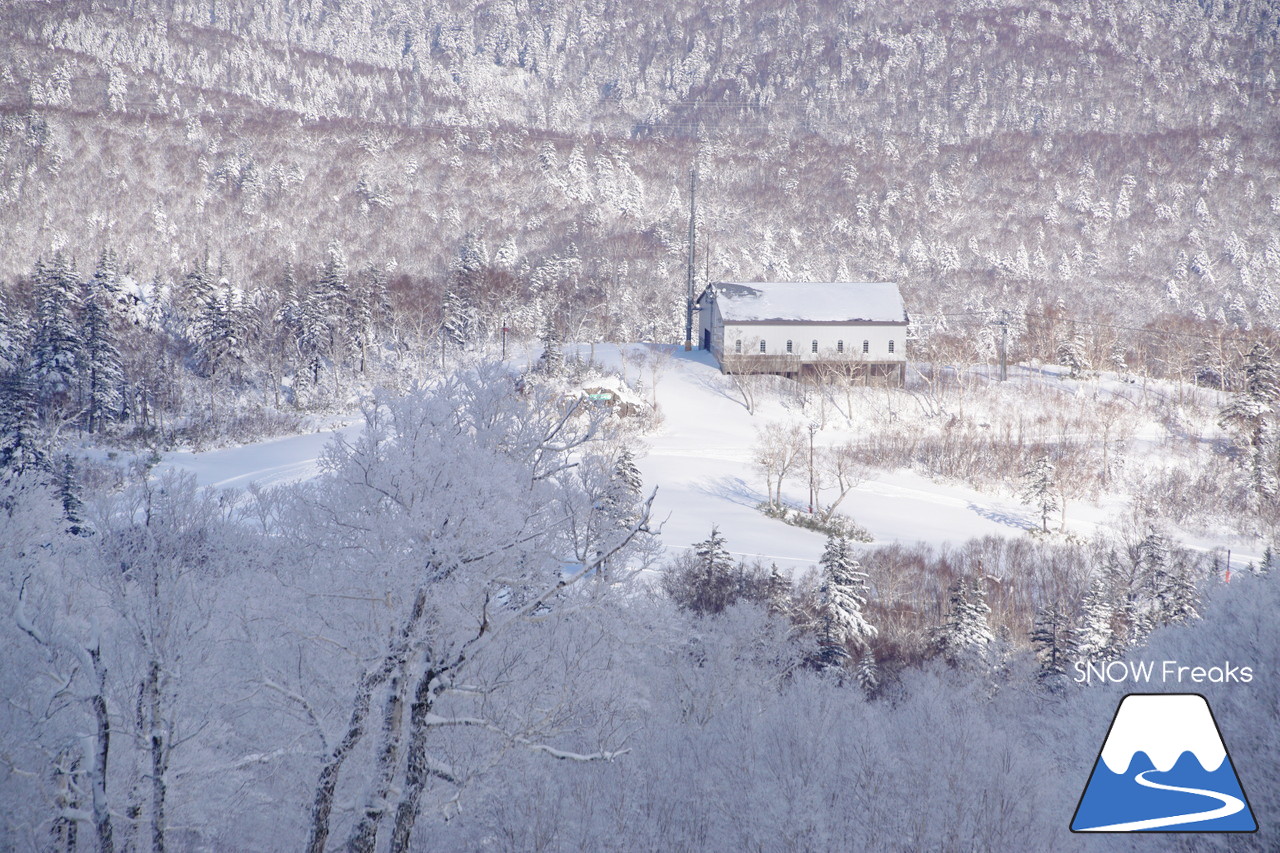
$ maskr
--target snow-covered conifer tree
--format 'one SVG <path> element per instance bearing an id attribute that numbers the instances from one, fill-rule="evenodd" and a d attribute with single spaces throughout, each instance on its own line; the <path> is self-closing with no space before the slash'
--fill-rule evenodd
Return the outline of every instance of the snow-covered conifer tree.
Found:
<path id="1" fill-rule="evenodd" d="M 1043 531 L 1048 532 L 1048 517 L 1060 508 L 1060 503 L 1055 478 L 1055 467 L 1046 455 L 1040 455 L 1023 474 L 1023 485 L 1020 496 L 1023 501 L 1033 507 L 1041 517 Z"/>
<path id="2" fill-rule="evenodd" d="M 694 544 L 693 551 L 694 563 L 686 583 L 687 591 L 683 605 L 698 613 L 719 613 L 737 602 L 739 587 L 735 562 L 726 547 L 726 539 L 714 524 L 708 539 Z"/>
<path id="3" fill-rule="evenodd" d="M 867 648 L 863 653 L 859 660 L 855 670 L 855 678 L 867 696 L 874 696 L 880 685 L 880 679 L 879 668 L 871 649 Z"/>
<path id="4" fill-rule="evenodd" d="M 80 284 L 70 262 L 60 249 L 49 263 L 37 262 L 34 279 L 36 305 L 32 365 L 32 372 L 37 400 L 45 414 L 68 407 L 73 401 L 72 397 L 78 384 L 82 359 L 82 341 L 76 315 L 79 306 Z"/>
<path id="5" fill-rule="evenodd" d="M 450 281 L 443 298 L 442 310 L 444 330 L 452 346 L 463 348 L 474 345 L 480 331 L 477 305 L 483 289 L 482 275 L 488 260 L 484 242 L 474 233 L 469 232 L 464 239 L 451 272 Z"/>
<path id="6" fill-rule="evenodd" d="M 513 236 L 510 236 L 500 244 L 494 256 L 494 263 L 498 268 L 508 270 L 514 269 L 518 260 L 519 256 L 517 245 Z"/>
<path id="7" fill-rule="evenodd" d="M 314 281 L 304 288 L 297 302 L 297 323 L 298 327 L 297 346 L 300 358 L 300 372 L 298 379 L 302 380 L 301 384 L 316 388 L 320 383 L 320 375 L 329 349 L 331 326 L 327 303 L 321 290 Z"/>
<path id="8" fill-rule="evenodd" d="M 773 563 L 764 582 L 762 597 L 765 605 L 771 614 L 786 616 L 792 611 L 792 584 L 790 579 L 781 573 L 776 563 Z"/>
<path id="9" fill-rule="evenodd" d="M 1280 418 L 1280 374 L 1267 347 L 1260 343 L 1254 346 L 1247 355 L 1244 368 L 1245 376 L 1244 388 L 1221 410 L 1220 421 L 1224 428 L 1234 431 L 1242 448 L 1241 460 L 1250 472 L 1250 484 L 1255 500 L 1260 502 L 1274 497 L 1277 493 L 1278 463 L 1280 439 L 1277 434 L 1277 422 Z"/>
<path id="10" fill-rule="evenodd" d="M 990 609 L 985 600 L 980 578 L 960 577 L 950 587 L 950 611 L 944 624 L 935 630 L 934 649 L 952 666 L 967 666 L 985 663 L 988 648 L 995 639 L 988 620 Z"/>
<path id="11" fill-rule="evenodd" d="M 93 275 L 84 284 L 81 318 L 83 339 L 85 399 L 85 426 L 91 432 L 100 432 L 110 423 L 119 418 L 122 412 L 124 377 L 114 324 L 114 313 L 119 287 L 115 254 L 109 250 L 103 252 Z"/>
<path id="12" fill-rule="evenodd" d="M 1072 633 L 1071 650 L 1073 656 L 1086 663 L 1099 663 L 1113 659 L 1121 651 L 1114 632 L 1115 608 L 1107 582 L 1102 578 L 1095 578 L 1082 604 L 1078 623 Z"/>
<path id="13" fill-rule="evenodd" d="M 74 461 L 70 454 L 64 454 L 58 464 L 54 473 L 54 486 L 61 504 L 64 518 L 68 525 L 67 531 L 74 535 L 82 534 L 84 521 L 83 514 L 84 506 L 81 497 L 81 486 L 77 476 Z"/>
<path id="14" fill-rule="evenodd" d="M 1059 604 L 1055 603 L 1038 609 L 1035 614 L 1030 639 L 1039 661 L 1038 680 L 1052 690 L 1060 688 L 1065 675 L 1070 639 L 1070 623 Z"/>
<path id="15" fill-rule="evenodd" d="M 1185 561 L 1181 561 L 1175 570 L 1170 574 L 1166 602 L 1166 608 L 1163 614 L 1164 622 L 1181 622 L 1199 618 L 1200 596 L 1198 588 L 1192 576 L 1191 566 Z"/>
<path id="16" fill-rule="evenodd" d="M 867 576 L 851 553 L 849 542 L 845 537 L 832 535 L 828 537 L 820 562 L 821 582 L 819 589 L 818 664 L 824 667 L 839 665 L 850 656 L 847 647 L 851 645 L 864 650 L 877 635 L 877 629 L 868 623 L 863 613 L 867 593 L 866 580 Z"/>
<path id="17" fill-rule="evenodd" d="M 1058 363 L 1069 369 L 1069 375 L 1073 378 L 1079 377 L 1083 371 L 1089 368 L 1089 361 L 1086 354 L 1084 338 L 1077 334 L 1073 334 L 1059 341 L 1057 345 L 1057 357 Z"/>
<path id="18" fill-rule="evenodd" d="M 549 320 L 542 335 L 544 350 L 538 361 L 538 369 L 550 375 L 555 376 L 560 374 L 564 367 L 565 361 L 561 345 L 559 334 Z"/>
<path id="19" fill-rule="evenodd" d="M 444 294 L 441 308 L 443 328 L 442 332 L 452 347 L 465 348 L 472 340 L 473 330 L 471 322 L 472 312 L 463 293 L 453 282 Z"/>
<path id="20" fill-rule="evenodd" d="M 27 318 L 6 301 L 2 288 L 0 290 L 0 372 L 9 371 L 15 367 L 19 359 L 20 350 L 25 349 L 27 341 L 30 337 L 30 330 L 27 324 Z"/>
<path id="21" fill-rule="evenodd" d="M 641 500 L 642 479 L 633 454 L 629 447 L 624 447 L 620 452 L 609 479 L 603 501 L 605 511 L 617 526 L 628 527 L 633 522 Z"/>
<path id="22" fill-rule="evenodd" d="M 566 164 L 568 175 L 566 183 L 566 192 L 574 201 L 589 202 L 593 199 L 592 185 L 585 155 L 580 146 L 575 146 L 571 151 Z"/>
<path id="23" fill-rule="evenodd" d="M 1224 385 L 1224 380 L 1221 369 L 1221 358 L 1206 346 L 1195 353 L 1191 362 L 1192 375 L 1196 384 L 1207 387 L 1221 389 Z"/>
<path id="24" fill-rule="evenodd" d="M 213 271 L 209 268 L 209 258 L 205 255 L 199 258 L 183 278 L 180 299 L 183 305 L 188 325 L 192 330 L 198 325 L 200 312 L 214 297 L 215 284 Z"/>
<path id="25" fill-rule="evenodd" d="M 47 463 L 47 456 L 39 439 L 38 426 L 38 408 L 35 389 L 31 381 L 19 366 L 0 373 L 0 482 L 27 471 L 43 469 Z"/>
<path id="26" fill-rule="evenodd" d="M 204 292 L 199 303 L 193 331 L 194 341 L 204 370 L 208 376 L 220 378 L 230 370 L 234 370 L 244 359 L 244 336 L 242 309 L 236 292 L 227 278 L 220 275 Z"/>
<path id="27" fill-rule="evenodd" d="M 1136 546 L 1137 564 L 1137 575 L 1139 591 L 1146 599 L 1148 607 L 1148 614 L 1157 624 L 1166 620 L 1172 609 L 1170 580 L 1171 568 L 1171 557 L 1168 539 L 1152 525 L 1143 540 Z"/>
<path id="28" fill-rule="evenodd" d="M 220 270 L 211 270 L 206 256 L 200 259 L 183 279 L 183 296 L 188 318 L 187 335 L 195 354 L 199 368 L 206 377 L 221 379 L 229 366 L 243 360 L 243 332 L 238 299 L 230 283 Z M 210 392 L 211 403 L 213 398 L 211 385 Z"/>
<path id="29" fill-rule="evenodd" d="M 376 326 L 388 311 L 387 274 L 381 267 L 371 264 L 360 271 L 351 290 L 351 313 L 348 337 L 353 353 L 358 358 L 357 369 L 361 374 L 367 370 L 367 355 L 374 338 Z"/>
<path id="30" fill-rule="evenodd" d="M 345 252 L 337 239 L 327 245 L 325 258 L 314 286 L 314 301 L 311 308 L 317 314 L 311 319 L 320 326 L 312 331 L 319 336 L 318 344 L 321 351 L 329 357 L 336 378 L 339 367 L 350 348 L 349 344 L 353 309 L 351 303 L 351 290 L 348 280 L 348 267 Z"/>

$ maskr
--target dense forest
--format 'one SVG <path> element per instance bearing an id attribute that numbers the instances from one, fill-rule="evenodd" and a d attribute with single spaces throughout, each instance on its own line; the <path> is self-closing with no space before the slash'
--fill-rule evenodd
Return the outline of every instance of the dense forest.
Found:
<path id="1" fill-rule="evenodd" d="M 641 849 L 1115 849 L 1118 839 L 1070 836 L 1066 826 L 1115 702 L 1125 690 L 1203 691 L 1230 725 L 1228 737 L 1263 832 L 1233 838 L 1233 849 L 1272 850 L 1278 807 L 1274 675 L 1279 587 L 1271 564 L 1242 568 L 1224 585 L 1220 567 L 1151 528 L 1128 541 L 982 540 L 942 549 L 896 544 L 855 553 L 844 537 L 830 536 L 813 572 L 794 576 L 734 560 L 717 529 L 676 560 L 663 557 L 651 491 L 635 473 L 628 422 L 564 407 L 559 387 L 530 375 L 517 395 L 506 367 L 462 369 L 428 388 L 381 397 L 366 407 L 364 431 L 329 443 L 318 477 L 245 492 L 198 488 L 190 476 L 129 456 L 97 465 L 95 486 L 8 469 L 0 495 L 4 663 L 0 670 L 0 846 L 30 850 L 201 849 Z M 1079 685 L 1079 669 L 1163 662 L 1256 672 L 1250 679 Z M 1168 850 L 1160 836 L 1126 840 L 1122 849 Z"/>
<path id="2" fill-rule="evenodd" d="M 1277 116 L 1280 16 L 1274 3 L 1117 2 L 944 4 L 735 2 L 723 4 L 590 2 L 243 2 L 16 2 L 0 12 L 0 26 L 11 35 L 0 58 L 0 218 L 8 235 L 0 273 L 13 285 L 59 248 L 86 267 L 109 248 L 137 281 L 178 282 L 207 256 L 247 293 L 277 286 L 287 265 L 309 272 L 336 239 L 354 268 L 377 267 L 402 299 L 438 312 L 452 271 L 461 261 L 481 267 L 485 284 L 464 293 L 490 333 L 506 314 L 528 336 L 585 304 L 591 315 L 576 332 L 612 339 L 674 339 L 680 329 L 689 170 L 700 170 L 698 279 L 900 280 L 915 316 L 991 312 L 1038 316 L 1063 301 L 1078 320 L 1110 321 L 1123 303 L 1128 327 L 1246 328 L 1278 322 L 1280 187 Z"/>
<path id="3" fill-rule="evenodd" d="M 1012 357 L 1061 361 L 1236 388 L 1245 354 L 1257 339 L 1276 341 L 1280 203 L 1278 11 L 1269 3 L 912 4 L 682 3 L 640 7 L 624 3 L 272 3 L 11 3 L 0 14 L 9 37 L 0 56 L 0 220 L 5 228 L 0 356 L 10 367 L 39 333 L 42 285 L 62 277 L 67 312 L 97 298 L 109 324 L 128 330 L 133 363 L 122 366 L 130 425 L 150 437 L 209 415 L 193 401 L 246 394 L 278 422 L 281 404 L 318 409 L 349 399 L 345 369 L 403 375 L 405 357 L 512 338 L 676 342 L 682 334 L 690 170 L 699 174 L 696 280 L 888 280 L 902 282 L 922 362 L 993 359 L 1004 322 Z M 104 262 L 106 298 L 78 292 Z"/>

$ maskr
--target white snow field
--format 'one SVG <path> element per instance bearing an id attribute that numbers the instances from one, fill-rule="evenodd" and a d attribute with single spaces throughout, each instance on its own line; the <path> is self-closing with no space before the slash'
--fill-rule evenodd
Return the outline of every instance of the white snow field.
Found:
<path id="1" fill-rule="evenodd" d="M 679 550 L 706 538 L 715 523 L 725 535 L 729 550 L 737 556 L 777 562 L 780 567 L 801 568 L 816 564 L 826 536 L 766 517 L 754 507 L 765 499 L 765 481 L 750 463 L 759 428 L 770 422 L 810 423 L 812 416 L 785 405 L 773 394 L 760 394 L 754 414 L 749 414 L 707 351 L 684 352 L 681 347 L 627 347 L 634 357 L 637 348 L 670 355 L 666 368 L 660 369 L 655 394 L 664 419 L 660 428 L 645 437 L 649 454 L 638 461 L 647 488 L 658 487 L 654 508 L 667 548 Z M 984 493 L 962 484 L 933 481 L 908 469 L 880 472 L 854 489 L 839 506 L 839 513 L 851 517 L 873 535 L 875 545 L 896 542 L 956 543 L 982 536 L 1022 536 L 1039 523 L 1033 510 L 1011 495 Z M 1064 517 L 1054 516 L 1053 526 L 1062 521 L 1067 532 L 1086 539 L 1124 519 L 1130 503 L 1126 495 L 1108 495 L 1098 503 L 1068 500 Z M 1231 536 L 1215 539 L 1178 533 L 1181 544 L 1206 551 L 1225 544 L 1235 548 L 1240 561 L 1260 559 L 1257 542 Z M 840 415 L 833 415 L 815 434 L 815 445 L 835 444 L 857 436 Z M 808 502 L 807 465 L 785 482 L 783 497 L 791 506 L 804 509 Z M 1025 381 L 1058 383 L 1062 380 L 1053 371 L 1026 371 Z M 617 360 L 617 347 L 595 346 L 596 361 Z M 1141 429 L 1132 441 L 1140 452 L 1151 451 Z M 643 368 L 639 378 L 650 383 L 652 370 Z M 885 391 L 871 388 L 858 393 L 881 396 Z M 1112 381 L 1107 387 L 1127 388 Z M 829 491 L 819 500 L 831 500 Z"/>
<path id="2" fill-rule="evenodd" d="M 617 368 L 628 355 L 627 378 L 645 383 L 644 396 L 657 399 L 664 419 L 659 429 L 643 437 L 648 447 L 639 460 L 646 491 L 657 486 L 654 521 L 662 525 L 662 538 L 668 549 L 681 550 L 707 537 L 713 524 L 719 526 L 732 553 L 793 569 L 813 566 L 821 552 L 825 536 L 766 517 L 754 507 L 764 499 L 764 480 L 750 462 L 759 427 L 774 421 L 809 423 L 804 413 L 764 394 L 753 416 L 733 396 L 709 352 L 685 352 L 679 347 L 595 345 L 595 361 Z M 991 496 L 961 485 L 933 482 L 911 471 L 899 470 L 862 483 L 845 500 L 839 510 L 869 530 L 878 542 L 959 542 L 984 535 L 1019 536 L 1036 523 L 1030 510 L 1010 496 Z M 273 485 L 315 476 L 322 449 L 337 431 L 350 439 L 360 432 L 360 422 L 354 419 L 340 428 L 284 437 L 242 446 L 201 452 L 183 451 L 166 454 L 162 466 L 193 472 L 200 484 L 223 488 L 242 488 L 254 483 Z M 1085 537 L 1118 513 L 1119 506 L 1099 507 L 1076 501 L 1067 505 L 1066 528 Z M 784 496 L 793 506 L 805 508 L 808 498 L 807 466 L 785 482 Z M 833 417 L 814 439 L 818 446 L 852 437 Z M 652 366 L 637 367 L 640 356 L 661 363 L 656 384 Z M 587 359 L 589 350 L 584 344 L 580 354 Z"/>
<path id="3" fill-rule="evenodd" d="M 195 475 L 198 484 L 218 488 L 244 488 L 253 483 L 266 486 L 302 480 L 317 475 L 319 459 L 325 445 L 338 433 L 350 439 L 358 435 L 363 426 L 363 420 L 354 420 L 338 428 L 286 436 L 245 445 L 200 452 L 185 450 L 165 454 L 160 467 L 187 471 Z"/>
<path id="4" fill-rule="evenodd" d="M 639 463 L 647 487 L 658 486 L 654 509 L 668 547 L 679 549 L 706 538 L 713 524 L 720 526 L 734 555 L 777 562 L 780 567 L 806 567 L 817 562 L 826 536 L 765 517 L 755 506 L 764 500 L 764 478 L 752 468 L 751 456 L 757 428 L 771 421 L 809 422 L 798 412 L 788 410 L 775 400 L 762 400 L 753 417 L 744 406 L 716 388 L 723 380 L 712 356 L 704 351 L 685 352 L 673 347 L 671 367 L 660 378 L 655 389 L 665 422 L 657 432 L 648 436 L 649 452 Z M 983 535 L 1021 535 L 1033 523 L 1030 511 L 1012 500 L 998 500 L 962 486 L 936 484 L 906 470 L 882 475 L 855 488 L 839 509 L 870 531 L 877 542 L 900 541 L 956 542 Z M 784 495 L 796 508 L 808 506 L 807 468 L 785 481 Z M 831 424 L 815 434 L 818 446 L 851 436 Z"/>

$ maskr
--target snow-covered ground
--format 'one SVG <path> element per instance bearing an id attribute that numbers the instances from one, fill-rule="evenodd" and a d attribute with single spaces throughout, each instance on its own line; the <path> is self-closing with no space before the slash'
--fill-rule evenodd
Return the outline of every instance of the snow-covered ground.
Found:
<path id="1" fill-rule="evenodd" d="M 646 490 L 656 487 L 655 516 L 667 548 L 678 551 L 706 538 L 714 524 L 722 530 L 732 553 L 790 569 L 805 568 L 817 562 L 825 536 L 764 516 L 756 507 L 764 498 L 764 479 L 750 464 L 758 428 L 771 421 L 804 421 L 801 413 L 764 394 L 753 416 L 732 396 L 709 353 L 672 347 L 596 345 L 593 352 L 583 345 L 580 354 L 650 385 L 643 394 L 656 397 L 664 419 L 659 429 L 645 437 L 649 449 L 639 462 Z M 1036 523 L 1032 510 L 1008 495 L 997 496 L 954 483 L 937 483 L 909 470 L 882 473 L 856 487 L 839 509 L 871 532 L 876 543 L 901 542 L 954 543 L 985 535 L 1021 536 Z M 183 451 L 166 454 L 162 465 L 194 473 L 199 483 L 220 488 L 278 484 L 314 476 L 323 447 L 337 433 L 352 439 L 362 427 L 357 417 L 335 427 L 236 447 L 200 452 Z M 1099 505 L 1071 500 L 1066 508 L 1066 530 L 1087 538 L 1124 515 L 1126 500 L 1112 496 Z M 807 468 L 787 479 L 783 496 L 795 507 L 804 507 L 808 499 Z M 1221 542 L 1181 535 L 1183 543 L 1195 548 L 1234 547 L 1241 560 L 1258 559 L 1241 541 Z M 853 437 L 833 419 L 814 438 L 818 446 Z M 639 356 L 662 363 L 654 383 L 652 368 L 638 366 Z M 1138 444 L 1154 443 L 1141 430 L 1133 437 Z M 625 353 L 631 364 L 621 364 Z"/>
<path id="2" fill-rule="evenodd" d="M 683 548 L 707 537 L 712 525 L 719 525 L 733 554 L 777 562 L 780 567 L 805 567 L 817 562 L 826 537 L 764 516 L 756 507 L 765 498 L 763 477 L 752 467 L 751 456 L 757 428 L 770 421 L 796 419 L 797 414 L 781 407 L 776 401 L 763 400 L 753 417 L 742 404 L 713 389 L 722 379 L 709 352 L 673 350 L 671 368 L 657 381 L 656 395 L 665 420 L 658 432 L 649 436 L 650 452 L 639 464 L 647 485 L 659 488 L 654 512 L 663 525 L 663 537 L 669 548 Z M 959 486 L 935 484 L 909 471 L 898 471 L 861 484 L 839 508 L 871 532 L 877 541 L 958 541 L 987 534 L 1021 535 L 1032 522 L 1027 508 Z M 807 470 L 787 479 L 783 496 L 798 507 L 808 504 Z M 816 444 L 831 443 L 842 436 L 833 425 L 817 433 Z"/>
<path id="3" fill-rule="evenodd" d="M 318 473 L 319 458 L 326 445 L 337 433 L 350 439 L 358 435 L 363 426 L 363 420 L 353 418 L 349 423 L 328 429 L 277 438 L 240 446 L 200 452 L 186 450 L 166 453 L 158 469 L 169 468 L 191 472 L 200 485 L 221 488 L 243 488 L 253 483 L 273 485 L 305 479 Z"/>

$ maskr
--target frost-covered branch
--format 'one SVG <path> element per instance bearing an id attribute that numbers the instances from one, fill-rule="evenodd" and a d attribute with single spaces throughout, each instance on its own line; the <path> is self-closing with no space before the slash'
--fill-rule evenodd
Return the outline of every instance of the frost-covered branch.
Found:
<path id="1" fill-rule="evenodd" d="M 261 683 L 265 687 L 278 693 L 301 707 L 321 743 L 321 750 L 327 754 L 330 750 L 328 739 L 311 703 L 304 696 L 269 679 L 264 679 Z"/>

